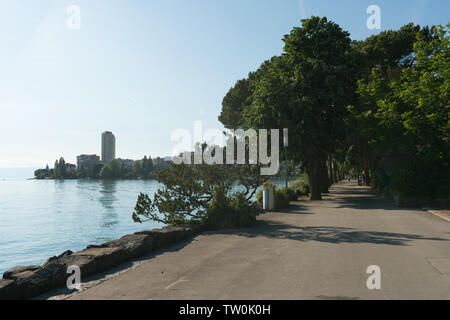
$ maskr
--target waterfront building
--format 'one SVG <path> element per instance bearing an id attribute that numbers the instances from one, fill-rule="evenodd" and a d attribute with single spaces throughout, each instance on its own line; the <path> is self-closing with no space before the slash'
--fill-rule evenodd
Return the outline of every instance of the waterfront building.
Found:
<path id="1" fill-rule="evenodd" d="M 135 161 L 130 159 L 123 159 L 120 158 L 116 159 L 120 167 L 124 166 L 123 167 L 128 170 L 132 170 Z"/>
<path id="2" fill-rule="evenodd" d="M 115 159 L 115 136 L 110 131 L 106 131 L 102 133 L 101 140 L 101 161 L 105 164 L 109 163 L 111 160 Z"/>
<path id="3" fill-rule="evenodd" d="M 85 168 L 92 168 L 96 166 L 96 165 L 100 163 L 100 157 L 97 155 L 93 154 L 91 155 L 84 154 L 77 156 L 77 168 L 78 170 L 82 170 Z"/>
<path id="4" fill-rule="evenodd" d="M 160 158 L 162 157 L 158 157 L 154 159 L 153 160 L 153 165 L 155 170 L 159 170 L 170 167 L 170 163 L 172 161 L 168 159 L 172 159 L 170 157 Z"/>
<path id="5" fill-rule="evenodd" d="M 153 164 L 155 167 L 158 166 L 163 163 L 163 159 L 159 157 L 152 159 Z"/>

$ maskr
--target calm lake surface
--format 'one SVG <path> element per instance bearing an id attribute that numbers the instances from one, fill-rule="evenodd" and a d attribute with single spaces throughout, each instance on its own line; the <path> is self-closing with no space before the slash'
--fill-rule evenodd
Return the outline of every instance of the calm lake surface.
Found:
<path id="1" fill-rule="evenodd" d="M 162 224 L 150 221 L 141 224 L 133 222 L 131 217 L 139 192 L 145 192 L 152 196 L 161 185 L 154 180 L 38 180 L 14 179 L 0 179 L 0 276 L 8 269 L 15 266 L 24 265 L 42 264 L 51 256 L 58 255 L 67 250 L 77 251 L 83 249 L 90 244 L 100 244 L 127 234 L 146 229 L 161 228 Z M 273 182 L 283 186 L 283 180 Z"/>
<path id="2" fill-rule="evenodd" d="M 0 274 L 11 267 L 22 265 L 43 264 L 48 257 L 60 254 L 66 250 L 77 251 L 83 249 L 89 244 L 99 244 L 140 230 L 156 228 L 164 226 L 155 222 L 134 223 L 131 217 L 139 192 L 145 192 L 152 195 L 160 186 L 155 180 L 122 180 L 118 181 L 70 180 L 41 180 L 7 179 L 0 181 Z"/>

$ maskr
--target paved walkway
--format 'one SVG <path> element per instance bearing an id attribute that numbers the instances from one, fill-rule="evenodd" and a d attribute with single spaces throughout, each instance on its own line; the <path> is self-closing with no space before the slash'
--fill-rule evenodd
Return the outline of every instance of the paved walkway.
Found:
<path id="1" fill-rule="evenodd" d="M 319 202 L 299 201 L 283 212 L 260 215 L 256 227 L 242 230 L 203 234 L 170 250 L 158 253 L 150 259 L 143 259 L 132 267 L 119 270 L 115 273 L 101 276 L 88 284 L 88 289 L 69 296 L 61 296 L 53 298 L 87 299 L 450 299 L 450 222 L 422 210 L 399 209 L 371 193 L 369 189 L 345 182 L 333 186 L 329 195 Z M 366 283 L 369 274 L 365 271 L 370 264 L 381 267 L 381 290 L 368 290 Z"/>

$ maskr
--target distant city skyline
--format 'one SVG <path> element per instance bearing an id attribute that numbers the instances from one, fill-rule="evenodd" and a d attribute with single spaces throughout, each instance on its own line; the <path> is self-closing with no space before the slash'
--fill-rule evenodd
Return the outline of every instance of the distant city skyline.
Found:
<path id="1" fill-rule="evenodd" d="M 282 36 L 300 24 L 300 19 L 316 16 L 325 16 L 350 32 L 352 39 L 360 40 L 387 29 L 396 29 L 410 22 L 422 25 L 447 24 L 450 2 L 445 0 L 370 0 L 346 1 L 324 0 L 296 0 L 276 1 L 270 0 L 218 1 L 212 0 L 170 1 L 66 0 L 12 1 L 0 0 L 0 38 L 3 43 L 0 58 L 0 168 L 23 167 L 44 167 L 63 156 L 68 163 L 76 163 L 77 154 L 99 154 L 100 146 L 98 136 L 106 128 L 118 136 L 116 158 L 140 159 L 145 155 L 155 158 L 169 156 L 174 144 L 171 140 L 171 133 L 180 127 L 191 130 L 193 121 L 201 120 L 205 129 L 224 127 L 217 119 L 223 97 L 236 81 L 247 76 L 248 72 L 256 70 L 262 62 L 282 52 Z M 366 25 L 367 9 L 372 4 L 381 8 L 381 30 L 369 30 Z M 67 27 L 67 8 L 72 4 L 81 7 L 80 29 Z"/>
<path id="2" fill-rule="evenodd" d="M 115 148 L 116 139 L 115 135 L 110 131 L 105 131 L 101 133 L 101 145 L 100 156 L 96 154 L 82 154 L 77 156 L 76 167 L 77 170 L 83 170 L 86 168 L 93 168 L 98 165 L 106 165 L 115 159 L 121 166 L 123 164 L 127 169 L 132 169 L 135 162 L 141 162 L 143 159 L 130 159 L 116 158 L 115 154 L 116 152 L 116 146 Z M 154 165 L 157 165 L 168 159 L 166 157 L 154 157 L 148 156 L 147 158 L 152 159 Z M 66 164 L 71 165 L 67 161 Z"/>

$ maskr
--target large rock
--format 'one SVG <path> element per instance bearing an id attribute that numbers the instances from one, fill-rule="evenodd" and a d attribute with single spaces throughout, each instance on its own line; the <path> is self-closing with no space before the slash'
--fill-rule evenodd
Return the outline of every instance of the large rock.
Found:
<path id="1" fill-rule="evenodd" d="M 16 285 L 21 298 L 29 298 L 50 290 L 56 288 L 61 287 L 65 284 L 67 276 L 66 271 L 66 265 L 60 262 L 53 261 L 33 271 L 26 271 L 16 275 Z"/>
<path id="2" fill-rule="evenodd" d="M 27 269 L 21 272 L 17 272 L 11 273 L 14 279 L 21 298 L 29 298 L 51 290 L 57 288 L 65 286 L 67 279 L 70 275 L 67 272 L 68 267 L 74 265 L 80 267 L 81 278 L 103 271 L 116 265 L 123 261 L 127 257 L 123 249 L 119 248 L 92 248 L 69 254 L 66 253 L 48 260 L 43 266 L 33 270 Z"/>
<path id="3" fill-rule="evenodd" d="M 1 279 L 0 282 L 0 300 L 12 300 L 20 298 L 18 294 L 19 293 L 16 284 L 17 283 L 13 280 L 5 279 Z"/>
<path id="4" fill-rule="evenodd" d="M 143 233 L 141 234 L 135 233 L 137 234 L 132 234 L 126 235 L 118 239 L 109 241 L 99 246 L 102 248 L 121 248 L 126 256 L 125 258 L 129 259 L 148 253 L 152 252 L 154 248 L 154 239 L 152 234 L 147 234 Z"/>
<path id="5" fill-rule="evenodd" d="M 51 261 L 55 261 L 64 257 L 69 256 L 73 253 L 71 250 L 66 250 L 66 251 L 59 255 L 60 256 L 55 256 L 48 258 L 46 262 L 44 263 L 47 264 L 51 262 Z"/>
<path id="6" fill-rule="evenodd" d="M 3 279 L 16 280 L 19 278 L 23 278 L 27 274 L 40 268 L 42 267 L 38 265 L 33 265 L 31 266 L 20 266 L 12 268 L 8 270 L 3 273 Z"/>
<path id="7" fill-rule="evenodd" d="M 110 248 L 107 247 L 103 248 L 91 248 L 76 252 L 69 256 L 62 258 L 59 262 L 64 263 L 67 267 L 75 265 L 80 268 L 82 278 L 100 272 L 104 271 L 119 264 L 124 261 L 128 258 L 128 256 L 123 248 L 114 247 Z"/>
<path id="8" fill-rule="evenodd" d="M 179 241 L 183 240 L 194 235 L 198 233 L 202 230 L 202 227 L 197 225 L 184 225 L 180 226 L 175 226 L 165 227 L 161 229 L 147 230 L 141 231 L 134 234 L 143 234 L 151 236 L 153 239 L 154 245 L 154 249 L 157 250 L 161 249 Z"/>

